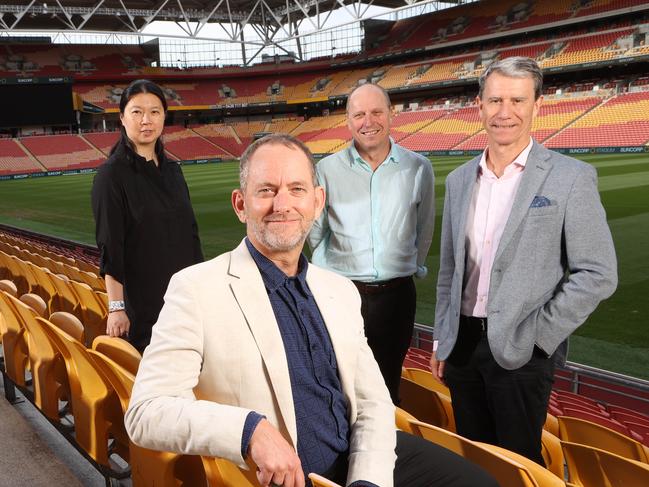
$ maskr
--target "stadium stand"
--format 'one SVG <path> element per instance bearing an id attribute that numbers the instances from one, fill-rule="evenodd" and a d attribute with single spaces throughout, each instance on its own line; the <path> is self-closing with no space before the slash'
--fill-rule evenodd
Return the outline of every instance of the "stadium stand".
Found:
<path id="1" fill-rule="evenodd" d="M 76 169 L 87 168 L 94 168 L 104 159 L 104 155 L 81 137 L 76 135 L 54 135 L 50 136 L 24 137 L 21 141 L 25 148 L 48 170 L 58 170 L 76 168 Z"/>
<path id="2" fill-rule="evenodd" d="M 20 173 L 30 173 L 43 171 L 43 167 L 29 153 L 25 151 L 20 141 L 13 139 L 0 139 L 0 175 L 4 175 Z"/>
<path id="3" fill-rule="evenodd" d="M 592 110 L 588 112 L 566 128 L 547 140 L 546 146 L 550 148 L 573 147 L 585 146 L 584 141 L 591 147 L 607 147 L 645 145 L 649 140 L 649 122 L 647 115 L 649 108 L 649 91 L 624 93 L 608 99 Z"/>
<path id="4" fill-rule="evenodd" d="M 466 139 L 474 135 L 481 130 L 482 126 L 479 120 L 477 107 L 473 105 L 457 109 L 448 114 L 437 119 L 431 123 L 423 127 L 417 132 L 402 139 L 399 143 L 410 150 L 418 151 L 429 150 L 424 147 L 433 147 L 437 150 L 446 150 L 451 149 Z"/>
<path id="5" fill-rule="evenodd" d="M 240 141 L 231 126 L 227 125 L 201 125 L 194 128 L 193 130 L 199 135 L 218 147 L 235 157 L 239 157 L 245 149 L 245 147 Z"/>
<path id="6" fill-rule="evenodd" d="M 164 131 L 164 141 L 166 151 L 174 155 L 180 160 L 189 160 L 218 158 L 231 158 L 231 155 L 194 131 L 190 129 L 184 129 L 180 127 L 175 127 L 166 127 Z"/>
<path id="7" fill-rule="evenodd" d="M 116 131 L 114 132 L 107 132 L 89 133 L 83 134 L 83 138 L 84 138 L 91 144 L 96 148 L 102 152 L 106 156 L 108 156 L 112 147 L 116 144 L 119 138 L 120 132 Z"/>

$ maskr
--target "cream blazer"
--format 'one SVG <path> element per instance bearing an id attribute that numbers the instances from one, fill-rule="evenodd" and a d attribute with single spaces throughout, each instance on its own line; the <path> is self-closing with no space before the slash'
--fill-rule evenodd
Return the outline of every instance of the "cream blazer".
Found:
<path id="1" fill-rule="evenodd" d="M 263 414 L 296 449 L 297 429 L 287 362 L 280 332 L 260 274 L 243 241 L 235 250 L 181 271 L 172 277 L 165 298 L 165 303 L 140 366 L 125 419 L 127 431 L 136 444 L 152 449 L 226 458 L 244 469 L 248 467 L 240 453 L 244 421 L 251 410 Z M 307 271 L 307 281 L 326 324 L 336 355 L 340 380 L 346 398 L 351 432 L 347 483 L 362 479 L 384 487 L 392 487 L 396 437 L 393 406 L 378 367 L 364 335 L 359 296 L 353 283 L 345 278 L 310 264 Z"/>

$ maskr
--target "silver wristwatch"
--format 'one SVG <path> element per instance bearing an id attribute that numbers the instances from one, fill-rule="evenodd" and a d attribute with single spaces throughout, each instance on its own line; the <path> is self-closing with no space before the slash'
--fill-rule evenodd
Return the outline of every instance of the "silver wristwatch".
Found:
<path id="1" fill-rule="evenodd" d="M 125 309 L 125 303 L 122 299 L 117 301 L 109 301 L 108 306 L 108 311 L 109 313 L 126 310 Z"/>

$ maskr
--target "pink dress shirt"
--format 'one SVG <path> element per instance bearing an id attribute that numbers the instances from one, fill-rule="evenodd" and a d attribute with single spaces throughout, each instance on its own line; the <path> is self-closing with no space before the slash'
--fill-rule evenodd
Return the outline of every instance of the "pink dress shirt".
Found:
<path id="1" fill-rule="evenodd" d="M 501 237 L 508 219 L 527 159 L 532 147 L 532 139 L 530 143 L 505 169 L 503 175 L 499 178 L 488 168 L 486 162 L 487 150 L 484 151 L 479 164 L 479 171 L 467 216 L 466 231 L 466 261 L 461 309 L 461 314 L 468 316 L 487 317 L 488 296 L 492 267 Z"/>

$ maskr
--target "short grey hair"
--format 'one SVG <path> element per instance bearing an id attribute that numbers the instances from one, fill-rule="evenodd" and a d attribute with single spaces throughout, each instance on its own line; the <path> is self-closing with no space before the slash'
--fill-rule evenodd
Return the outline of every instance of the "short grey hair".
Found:
<path id="1" fill-rule="evenodd" d="M 392 105 L 388 92 L 382 87 L 376 84 L 372 83 L 366 83 L 359 85 L 352 89 L 347 96 L 346 107 L 346 113 L 349 113 L 349 101 L 353 93 L 362 88 L 366 86 L 372 86 L 376 88 L 381 92 L 385 99 L 388 108 L 390 109 Z"/>
<path id="2" fill-rule="evenodd" d="M 315 169 L 315 160 L 311 152 L 308 148 L 302 141 L 291 135 L 278 133 L 265 136 L 255 141 L 245 150 L 240 159 L 240 169 L 239 173 L 240 185 L 240 190 L 245 191 L 249 169 L 249 161 L 257 150 L 264 145 L 275 144 L 279 144 L 291 148 L 296 148 L 302 151 L 309 161 L 309 165 L 312 173 L 313 182 L 314 186 L 318 186 L 318 182 Z"/>
<path id="3" fill-rule="evenodd" d="M 486 81 L 491 74 L 498 73 L 504 76 L 514 78 L 531 78 L 534 83 L 534 87 L 535 99 L 539 99 L 542 94 L 543 78 L 542 72 L 536 61 L 528 57 L 516 56 L 514 57 L 509 57 L 493 62 L 485 69 L 479 79 L 479 91 L 478 96 L 482 98 Z"/>

